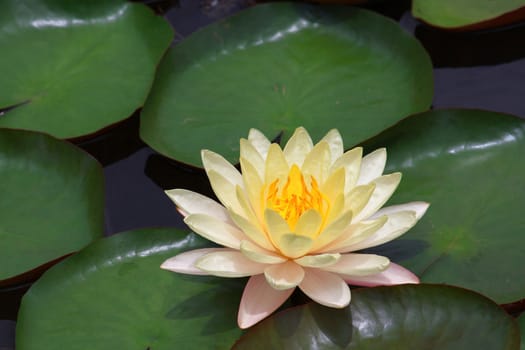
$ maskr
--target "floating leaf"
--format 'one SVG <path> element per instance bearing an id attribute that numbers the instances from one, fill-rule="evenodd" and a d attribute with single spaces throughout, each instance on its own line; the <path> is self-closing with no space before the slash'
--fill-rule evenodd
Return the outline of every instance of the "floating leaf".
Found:
<path id="1" fill-rule="evenodd" d="M 17 130 L 0 129 L 0 286 L 18 282 L 17 276 L 82 248 L 94 239 L 102 236 L 104 215 L 104 192 L 102 168 L 92 157 L 68 143 L 40 133 Z"/>
<path id="2" fill-rule="evenodd" d="M 352 349 L 367 350 L 400 349 L 433 349 L 462 350 L 466 349 L 515 350 L 519 343 L 519 330 L 514 320 L 490 300 L 480 295 L 463 289 L 436 285 L 404 285 L 402 286 L 373 288 L 354 290 L 350 306 L 344 309 L 333 309 L 314 304 L 310 304 L 283 311 L 263 321 L 247 332 L 237 343 L 233 349 Z"/>
<path id="3" fill-rule="evenodd" d="M 525 260 L 525 237 L 523 230 L 525 223 L 523 212 L 525 205 L 525 161 L 525 121 L 519 118 L 492 112 L 469 110 L 442 110 L 425 113 L 408 118 L 364 144 L 369 151 L 386 145 L 388 152 L 387 172 L 398 171 L 403 172 L 403 179 L 392 199 L 391 203 L 401 203 L 415 199 L 431 202 L 429 210 L 416 226 L 399 239 L 376 249 L 380 254 L 389 256 L 418 275 L 425 282 L 457 285 L 478 291 L 501 303 L 516 301 L 525 298 L 525 280 L 521 266 Z"/>
<path id="4" fill-rule="evenodd" d="M 433 87 L 431 62 L 420 44 L 393 21 L 363 9 L 341 6 L 318 6 L 296 3 L 273 3 L 255 6 L 225 20 L 211 25 L 195 33 L 168 51 L 160 66 L 158 75 L 141 115 L 141 137 L 156 150 L 177 160 L 197 166 L 201 166 L 200 149 L 207 148 L 219 153 L 232 162 L 238 162 L 239 138 L 246 137 L 250 128 L 257 128 L 270 138 L 278 137 L 282 132 L 287 139 L 296 127 L 302 125 L 310 131 L 314 139 L 320 139 L 330 128 L 338 128 L 347 142 L 358 142 L 375 134 L 411 113 L 428 109 L 432 98 Z"/>
<path id="5" fill-rule="evenodd" d="M 515 22 L 525 18 L 525 0 L 506 0 L 490 1 L 468 0 L 413 0 L 412 5 L 412 12 L 414 16 L 434 26 L 446 28 L 469 29 L 476 29 Z"/>
<path id="6" fill-rule="evenodd" d="M 0 5 L 0 46 L 2 50 L 0 57 L 0 109 L 4 110 L 0 115 L 0 127 L 5 127 L 44 131 L 60 138 L 70 138 L 92 133 L 130 116 L 144 101 L 152 83 L 156 65 L 170 42 L 172 34 L 168 24 L 142 4 L 118 0 L 106 1 L 73 2 L 65 0 L 5 0 Z"/>
<path id="7" fill-rule="evenodd" d="M 236 322 L 237 309 L 244 280 L 230 280 L 226 281 L 204 276 L 187 276 L 160 269 L 160 263 L 181 251 L 203 246 L 203 240 L 192 234 L 174 229 L 151 229 L 126 232 L 98 241 L 49 270 L 37 281 L 23 298 L 17 325 L 17 349 L 22 350 L 36 349 L 40 350 L 62 348 L 70 350 L 98 349 L 124 349 L 157 350 L 178 348 L 183 349 L 228 349 L 240 335 Z"/>

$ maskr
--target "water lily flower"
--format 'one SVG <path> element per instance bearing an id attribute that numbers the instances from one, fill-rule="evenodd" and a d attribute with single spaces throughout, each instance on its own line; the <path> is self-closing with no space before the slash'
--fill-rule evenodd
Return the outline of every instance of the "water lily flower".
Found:
<path id="1" fill-rule="evenodd" d="M 342 137 L 337 130 L 331 130 L 315 146 L 306 130 L 300 126 L 282 149 L 278 144 L 272 143 L 258 130 L 250 130 L 248 138 L 240 140 L 240 172 L 220 155 L 208 150 L 201 151 L 203 164 L 219 203 L 198 193 L 182 189 L 170 190 L 166 192 L 176 205 L 185 222 L 193 231 L 224 247 L 199 249 L 182 253 L 165 261 L 161 267 L 179 273 L 228 277 L 250 277 L 242 295 L 238 315 L 239 328 L 247 328 L 265 318 L 282 305 L 297 287 L 313 300 L 328 307 L 343 308 L 349 304 L 351 296 L 348 284 L 362 286 L 388 285 L 419 282 L 417 276 L 383 256 L 354 252 L 379 245 L 398 237 L 416 224 L 429 206 L 425 202 L 414 202 L 381 208 L 394 192 L 401 179 L 401 173 L 383 175 L 386 159 L 386 149 L 379 149 L 363 157 L 360 146 L 344 153 Z"/>

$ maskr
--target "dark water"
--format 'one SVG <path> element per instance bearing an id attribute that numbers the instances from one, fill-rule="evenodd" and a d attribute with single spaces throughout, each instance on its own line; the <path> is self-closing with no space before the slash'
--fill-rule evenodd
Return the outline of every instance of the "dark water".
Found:
<path id="1" fill-rule="evenodd" d="M 378 3 L 366 7 L 392 18 L 420 41 L 430 54 L 434 65 L 435 87 L 434 108 L 457 107 L 484 109 L 509 113 L 525 118 L 525 23 L 495 30 L 472 33 L 450 33 L 430 28 L 421 24 L 409 14 L 409 1 L 385 1 L 385 4 Z M 201 171 L 185 168 L 161 156 L 142 143 L 138 136 L 138 113 L 112 130 L 89 141 L 82 142 L 81 146 L 93 154 L 103 163 L 106 180 L 106 235 L 140 227 L 162 226 L 184 227 L 172 204 L 163 193 L 163 189 L 176 187 L 201 189 L 201 192 L 211 194 L 207 179 Z M 197 29 L 245 6 L 252 1 L 226 1 L 224 7 L 213 6 L 214 1 L 195 1 L 180 1 L 179 7 L 172 8 L 166 16 L 177 32 L 176 43 Z M 16 312 L 20 296 L 26 288 L 19 291 L 0 292 L 0 318 L 11 320 L 0 321 L 0 350 L 13 349 Z M 144 1 L 153 7 L 159 5 L 158 1 Z"/>

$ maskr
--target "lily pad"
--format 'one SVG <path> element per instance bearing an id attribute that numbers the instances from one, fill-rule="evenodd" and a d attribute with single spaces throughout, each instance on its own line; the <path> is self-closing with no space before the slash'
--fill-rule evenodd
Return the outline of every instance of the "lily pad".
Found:
<path id="1" fill-rule="evenodd" d="M 374 250 L 388 256 L 414 272 L 425 282 L 453 284 L 475 290 L 501 303 L 511 302 L 525 298 L 525 280 L 521 266 L 525 260 L 525 237 L 523 230 L 525 223 L 523 212 L 525 205 L 525 157 L 525 120 L 511 116 L 492 112 L 471 110 L 440 110 L 410 117 L 366 143 L 365 147 L 368 151 L 386 145 L 388 152 L 387 172 L 401 171 L 404 177 L 391 202 L 400 203 L 415 200 L 429 201 L 431 205 L 426 214 L 415 227 L 399 239 Z"/>
<path id="2" fill-rule="evenodd" d="M 320 6 L 298 3 L 270 3 L 253 7 L 198 31 L 170 49 L 161 63 L 155 83 L 141 114 L 141 137 L 158 152 L 182 162 L 197 166 L 201 166 L 200 149 L 211 149 L 233 162 L 238 161 L 239 139 L 247 136 L 249 128 L 257 128 L 270 138 L 282 135 L 287 139 L 299 124 L 306 127 L 314 139 L 320 139 L 330 128 L 338 128 L 347 142 L 359 142 L 377 133 L 409 114 L 429 109 L 433 92 L 432 67 L 428 56 L 420 44 L 392 20 L 362 9 L 343 6 Z"/>
<path id="3" fill-rule="evenodd" d="M 0 88 L 0 127 L 7 127 L 43 131 L 60 138 L 71 138 L 95 132 L 128 117 L 143 104 L 152 83 L 156 66 L 172 37 L 172 31 L 167 23 L 142 4 L 118 0 L 98 0 L 80 3 L 66 0 L 4 0 L 0 5 L 0 46 L 2 50 L 0 57 L 0 74 L 2 81 Z"/>
<path id="4" fill-rule="evenodd" d="M 239 340 L 233 349 L 357 349 L 361 350 L 390 349 L 433 349 L 462 350 L 466 349 L 515 350 L 519 345 L 519 330 L 514 320 L 490 300 L 475 293 L 458 288 L 434 285 L 406 285 L 402 286 L 362 289 L 353 291 L 352 301 L 349 307 L 339 310 L 311 304 L 283 311 L 264 321 L 250 330 Z"/>
<path id="5" fill-rule="evenodd" d="M 465 29 L 476 29 L 515 22 L 525 18 L 525 0 L 506 0 L 490 1 L 468 0 L 413 0 L 412 5 L 412 12 L 414 16 L 434 26 L 446 28 Z"/>
<path id="6" fill-rule="evenodd" d="M 525 314 L 522 314 L 518 319 L 518 323 L 520 328 L 521 338 L 521 344 L 520 348 L 521 350 L 525 350 Z"/>
<path id="7" fill-rule="evenodd" d="M 0 129 L 0 286 L 18 282 L 17 276 L 78 250 L 93 240 L 103 235 L 104 211 L 104 186 L 102 169 L 98 162 L 86 153 L 68 143 L 40 133 L 18 130 Z"/>
<path id="8" fill-rule="evenodd" d="M 166 259 L 182 251 L 202 246 L 207 243 L 193 234 L 175 229 L 150 229 L 126 232 L 97 241 L 82 251 L 49 270 L 31 288 L 23 298 L 17 325 L 16 343 L 19 350 L 39 349 L 56 349 L 58 344 L 65 349 L 75 350 L 94 349 L 101 350 L 110 349 L 165 350 L 177 348 L 184 349 L 225 349 L 230 347 L 240 335 L 236 322 L 237 308 L 245 281 L 214 278 L 203 276 L 187 276 L 160 269 L 160 264 Z"/>

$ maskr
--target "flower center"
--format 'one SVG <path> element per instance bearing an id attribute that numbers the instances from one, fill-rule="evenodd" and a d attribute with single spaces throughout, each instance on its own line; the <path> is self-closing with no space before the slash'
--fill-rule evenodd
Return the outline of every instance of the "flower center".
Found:
<path id="1" fill-rule="evenodd" d="M 316 209 L 325 219 L 329 205 L 327 200 L 320 190 L 317 182 L 314 177 L 310 177 L 310 184 L 308 186 L 299 168 L 294 164 L 291 168 L 286 183 L 281 188 L 279 185 L 279 179 L 277 179 L 269 185 L 267 196 L 267 207 L 277 211 L 287 222 L 293 232 L 299 219 L 304 212 L 310 209 Z"/>

